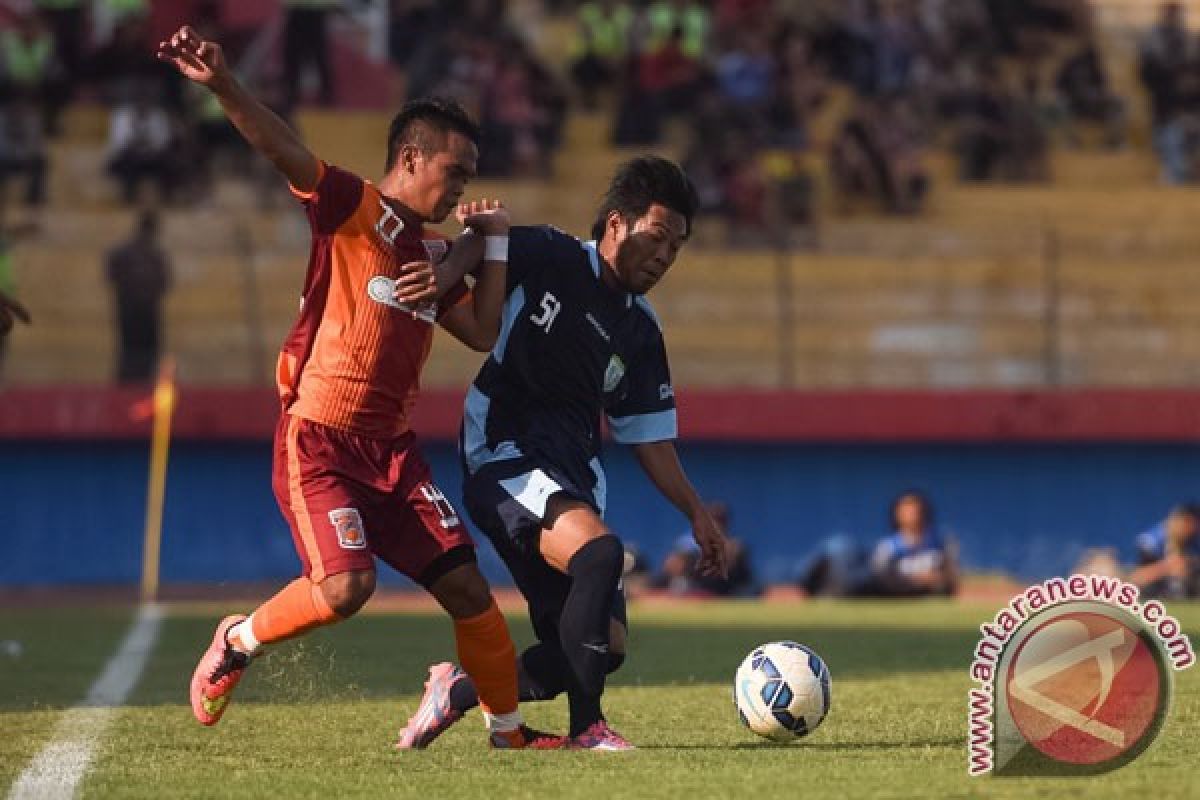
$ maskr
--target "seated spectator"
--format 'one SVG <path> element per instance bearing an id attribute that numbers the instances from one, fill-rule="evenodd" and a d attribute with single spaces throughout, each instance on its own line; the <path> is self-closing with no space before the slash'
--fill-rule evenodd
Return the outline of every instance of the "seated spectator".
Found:
<path id="1" fill-rule="evenodd" d="M 1076 128 L 1079 122 L 1093 123 L 1103 126 L 1108 147 L 1120 147 L 1125 141 L 1125 104 L 1112 90 L 1101 56 L 1095 43 L 1088 41 L 1080 51 L 1065 61 L 1059 70 L 1055 83 L 1061 103 L 1067 115 L 1068 140 L 1074 145 L 1078 145 L 1079 137 Z"/>
<path id="2" fill-rule="evenodd" d="M 742 542 L 735 537 L 727 535 L 727 553 L 728 577 L 706 575 L 699 572 L 700 550 L 692 535 L 688 532 L 678 538 L 671 553 L 665 559 L 660 573 L 653 582 L 654 588 L 662 588 L 676 594 L 689 594 L 707 596 L 725 596 L 748 597 L 761 595 L 762 590 L 753 573 L 748 551 Z M 728 532 L 729 515 L 728 506 L 714 502 L 709 509 L 717 525 L 724 531 Z"/>
<path id="3" fill-rule="evenodd" d="M 978 182 L 994 180 L 999 176 L 1003 160 L 1009 152 L 1010 142 L 1006 115 L 1010 100 L 1005 90 L 1000 72 L 993 64 L 980 67 L 964 63 L 959 70 L 957 87 L 950 101 L 950 115 L 956 126 L 955 146 L 959 159 L 959 179 L 965 182 Z"/>
<path id="4" fill-rule="evenodd" d="M 715 69 L 716 78 L 721 91 L 729 100 L 739 114 L 765 113 L 772 98 L 776 66 L 766 42 L 761 35 L 749 31 L 743 33 L 736 45 L 728 49 L 718 57 Z"/>
<path id="5" fill-rule="evenodd" d="M 1197 55 L 1196 42 L 1187 29 L 1184 8 L 1179 2 L 1163 3 L 1160 20 L 1141 43 L 1139 55 L 1139 79 L 1149 94 L 1155 146 L 1162 164 L 1164 181 L 1170 184 L 1183 184 L 1192 180 L 1192 136 L 1189 128 L 1195 127 L 1188 117 L 1196 93 L 1187 84 L 1194 81 L 1190 74 Z"/>
<path id="6" fill-rule="evenodd" d="M 831 147 L 831 169 L 839 195 L 844 202 L 866 197 L 887 213 L 902 214 L 917 213 L 922 207 L 930 183 L 925 168 L 917 123 L 904 101 L 898 98 L 862 98 L 840 129 Z"/>
<path id="7" fill-rule="evenodd" d="M 31 207 L 40 206 L 45 200 L 45 191 L 48 163 L 40 116 L 30 100 L 19 96 L 0 106 L 0 204 L 4 200 L 9 180 L 15 177 L 23 177 L 26 182 L 24 197 L 26 204 Z"/>
<path id="8" fill-rule="evenodd" d="M 130 206 L 136 202 L 141 184 L 148 180 L 156 185 L 162 200 L 171 201 L 180 177 L 174 146 L 176 139 L 172 119 L 165 109 L 152 103 L 145 91 L 138 92 L 134 100 L 115 109 L 111 114 L 108 145 L 108 172 L 120 183 L 123 202 Z"/>
<path id="9" fill-rule="evenodd" d="M 869 555 L 843 536 L 827 542 L 818 554 L 801 573 L 798 583 L 811 595 L 875 597 L 912 597 L 953 594 L 956 590 L 958 569 L 955 548 L 936 532 L 933 505 L 922 492 L 910 490 L 902 493 L 893 502 L 889 519 L 894 533 L 879 541 Z"/>
<path id="10" fill-rule="evenodd" d="M 31 11 L 20 18 L 15 29 L 0 31 L 0 99 L 6 98 L 23 97 L 36 104 L 42 116 L 42 126 L 48 135 L 56 135 L 61 111 L 70 95 L 64 69 L 58 61 L 54 36 L 45 26 L 39 14 Z"/>
<path id="11" fill-rule="evenodd" d="M 1135 541 L 1138 554 L 1138 565 L 1129 576 L 1129 580 L 1140 588 L 1144 596 L 1152 597 L 1179 598 L 1200 596 L 1200 505 L 1189 503 L 1172 509 L 1167 518 L 1149 530 L 1138 535 Z"/>
<path id="12" fill-rule="evenodd" d="M 599 2 L 584 2 L 577 11 L 578 31 L 572 54 L 571 74 L 580 92 L 584 107 L 590 110 L 596 108 L 598 92 L 615 86 L 621 65 L 627 56 L 628 50 L 629 31 L 633 16 L 629 3 L 618 0 L 599 0 Z"/>

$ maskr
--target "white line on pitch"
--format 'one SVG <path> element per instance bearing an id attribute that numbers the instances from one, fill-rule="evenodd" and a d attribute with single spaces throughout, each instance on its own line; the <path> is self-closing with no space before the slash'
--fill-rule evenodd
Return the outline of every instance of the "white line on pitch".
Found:
<path id="1" fill-rule="evenodd" d="M 65 800 L 74 796 L 104 733 L 136 684 L 157 641 L 163 615 L 161 605 L 141 605 L 136 618 L 117 651 L 107 663 L 103 672 L 91 687 L 83 702 L 65 712 L 56 727 L 50 743 L 44 747 L 17 779 L 9 794 L 9 800 Z"/>

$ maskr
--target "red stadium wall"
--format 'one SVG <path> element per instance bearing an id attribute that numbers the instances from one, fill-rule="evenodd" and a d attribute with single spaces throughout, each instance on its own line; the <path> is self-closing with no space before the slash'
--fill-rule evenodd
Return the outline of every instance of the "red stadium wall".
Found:
<path id="1" fill-rule="evenodd" d="M 748 443 L 849 442 L 872 443 L 941 442 L 985 443 L 1026 442 L 1200 442 L 1200 390 L 1122 390 L 918 392 L 758 392 L 680 390 L 679 399 L 683 436 L 691 440 Z M 0 393 L 0 440 L 119 440 L 147 436 L 149 424 L 135 412 L 147 395 L 145 389 L 65 388 L 12 389 Z M 279 403 L 270 390 L 199 387 L 181 388 L 175 426 L 177 437 L 192 440 L 261 440 L 272 436 Z M 434 391 L 423 394 L 415 412 L 416 428 L 426 440 L 456 439 L 462 406 L 461 391 Z"/>

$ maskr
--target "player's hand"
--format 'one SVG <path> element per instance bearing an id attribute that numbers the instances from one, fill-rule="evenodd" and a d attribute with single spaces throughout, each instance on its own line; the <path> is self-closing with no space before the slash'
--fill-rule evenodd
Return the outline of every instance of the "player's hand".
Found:
<path id="1" fill-rule="evenodd" d="M 1190 572 L 1190 564 L 1188 559 L 1183 553 L 1170 553 L 1164 560 L 1164 574 L 1170 577 L 1183 578 L 1187 577 Z"/>
<path id="2" fill-rule="evenodd" d="M 499 200 L 492 200 L 485 198 L 481 201 L 475 201 L 460 204 L 455 213 L 456 217 L 461 224 L 482 235 L 507 235 L 511 226 L 511 219 L 508 211 Z"/>
<path id="3" fill-rule="evenodd" d="M 220 44 L 202 39 L 190 26 L 184 25 L 168 40 L 159 43 L 157 57 L 161 60 L 171 63 L 188 79 L 215 90 L 230 76 Z"/>
<path id="4" fill-rule="evenodd" d="M 32 322 L 29 312 L 17 301 L 0 291 L 0 337 L 7 335 L 13 327 L 16 319 L 28 325 Z"/>
<path id="5" fill-rule="evenodd" d="M 437 278 L 433 263 L 427 260 L 406 263 L 400 269 L 400 276 L 395 280 L 393 296 L 396 301 L 409 306 L 416 307 L 435 301 L 438 297 Z"/>
<path id="6" fill-rule="evenodd" d="M 702 575 L 724 578 L 728 577 L 728 541 L 726 535 L 706 508 L 700 508 L 692 516 L 692 532 L 701 552 L 697 567 Z"/>

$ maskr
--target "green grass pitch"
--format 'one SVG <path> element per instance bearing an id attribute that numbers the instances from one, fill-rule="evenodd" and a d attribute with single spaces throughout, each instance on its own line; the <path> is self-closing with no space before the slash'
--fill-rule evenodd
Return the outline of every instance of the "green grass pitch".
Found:
<path id="1" fill-rule="evenodd" d="M 738 602 L 632 609 L 631 658 L 610 683 L 606 704 L 612 723 L 640 747 L 634 753 L 488 752 L 479 716 L 473 713 L 425 752 L 394 753 L 390 746 L 396 731 L 415 706 L 428 663 L 451 656 L 453 645 L 449 622 L 432 614 L 368 614 L 277 649 L 254 664 L 220 726 L 206 730 L 192 720 L 185 691 L 195 660 L 210 638 L 218 610 L 180 607 L 170 611 L 154 653 L 136 690 L 106 735 L 82 784 L 84 797 L 302 798 L 392 797 L 583 798 L 835 797 L 1192 798 L 1200 795 L 1195 769 L 1200 751 L 1200 669 L 1177 675 L 1175 704 L 1163 734 L 1147 754 L 1123 770 L 1092 779 L 967 778 L 965 749 L 967 670 L 980 623 L 991 618 L 995 607 L 938 601 L 890 604 L 813 602 L 786 606 Z M 78 702 L 114 651 L 132 612 L 113 609 L 38 610 L 0 609 L 0 639 L 21 641 L 21 656 L 0 654 L 0 793 L 49 740 L 60 711 Z M 821 729 L 795 744 L 777 747 L 740 728 L 731 704 L 731 676 L 742 657 L 756 644 L 782 637 L 806 642 L 824 656 L 833 674 L 833 708 Z M 550 730 L 565 727 L 564 702 L 524 706 L 530 723 Z M 1193 640 L 1200 640 L 1200 606 L 1173 605 Z M 522 615 L 510 616 L 519 646 L 532 638 Z"/>

